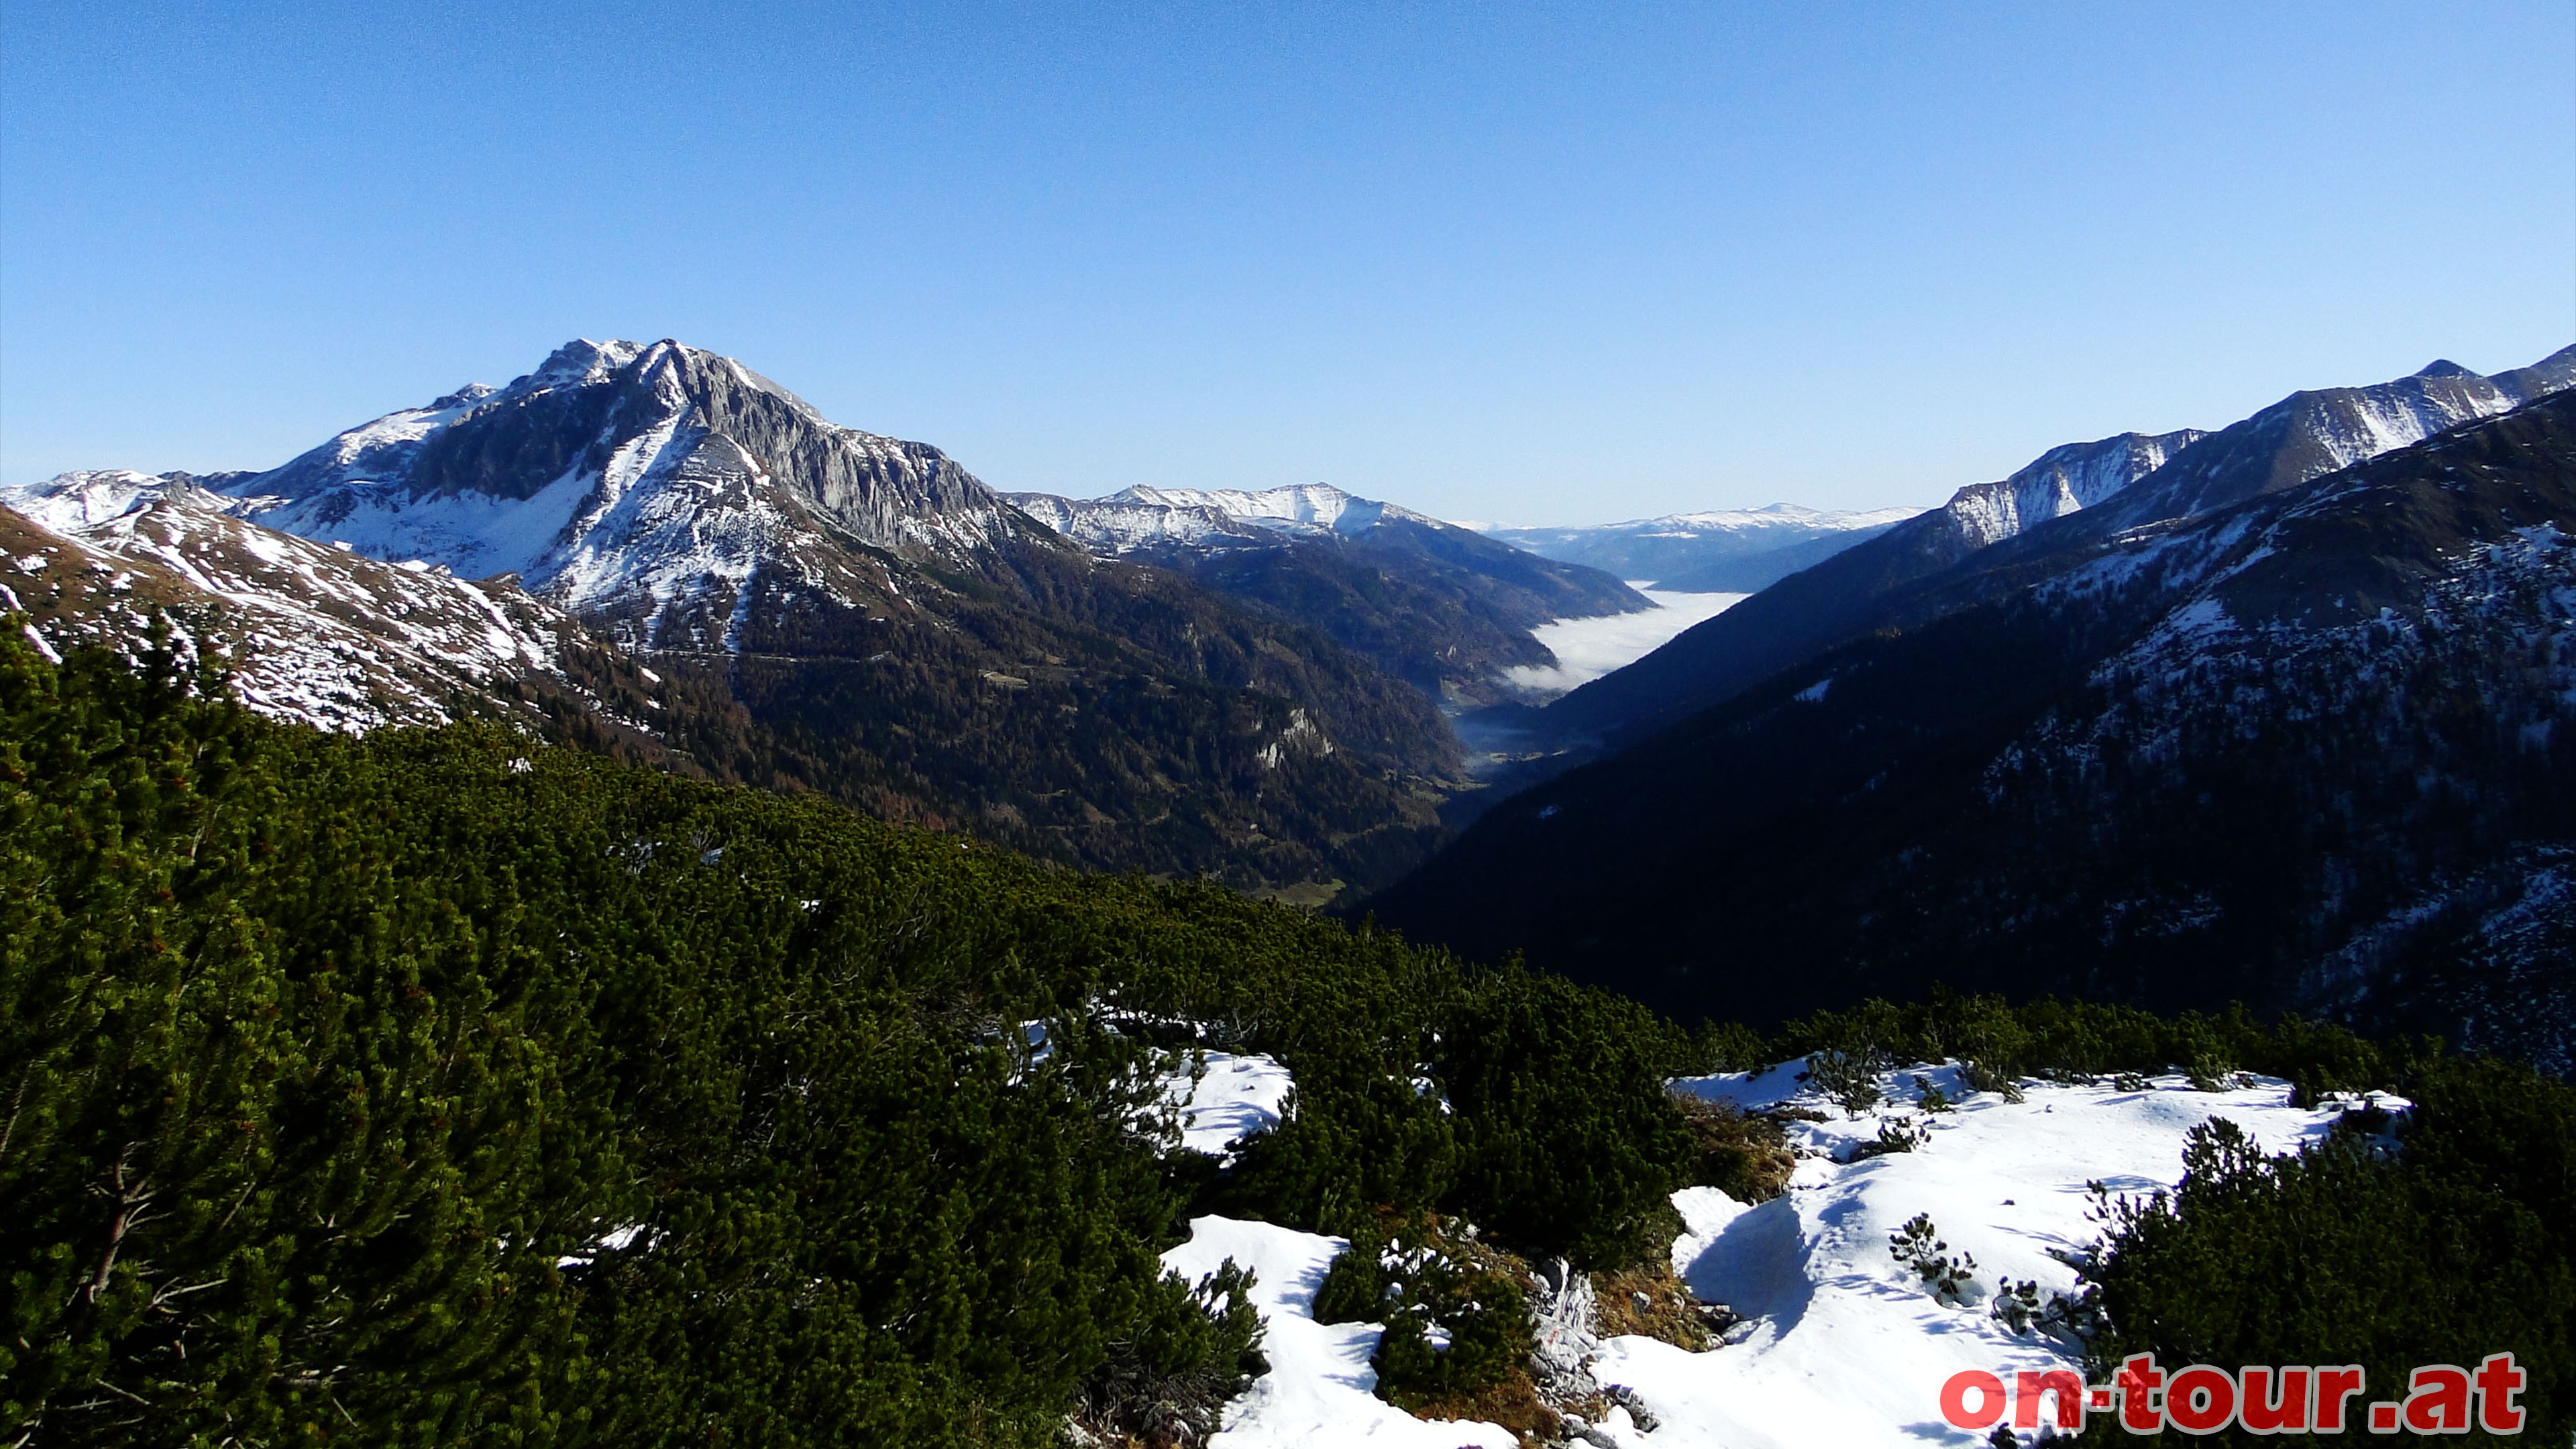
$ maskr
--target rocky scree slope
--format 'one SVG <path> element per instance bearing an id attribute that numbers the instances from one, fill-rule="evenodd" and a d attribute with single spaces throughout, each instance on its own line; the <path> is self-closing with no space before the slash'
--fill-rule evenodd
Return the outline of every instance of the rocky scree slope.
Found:
<path id="1" fill-rule="evenodd" d="M 1313 632 L 1248 614 L 1167 571 L 1092 557 L 1032 521 L 935 448 L 835 426 L 793 394 L 730 359 L 677 344 L 578 341 L 503 388 L 472 387 L 351 429 L 277 469 L 188 480 L 191 509 L 380 561 L 427 564 L 575 620 L 686 697 L 652 712 L 655 736 L 711 776 L 826 792 L 884 817 L 962 828 L 1067 863 L 1223 875 L 1249 886 L 1386 880 L 1427 851 L 1458 748 L 1429 702 Z M 151 490 L 85 473 L 12 492 L 20 513 L 94 528 L 137 506 Z"/>
<path id="2" fill-rule="evenodd" d="M 2291 1008 L 2528 1056 L 2552 1071 L 2576 1068 L 2576 979 L 2576 435 L 2576 393 L 2562 393 L 2317 479 L 2253 496 L 2202 518 L 2117 534 L 2039 583 L 1985 580 L 1982 597 L 1922 626 L 1827 650 L 1633 748 L 1508 801 L 1372 908 L 1411 935 L 1490 957 L 1509 952 L 1682 1014 L 1772 1020 L 1870 993 L 1912 997 L 1930 985 L 2212 1009 L 2237 999 L 2265 1012 Z"/>
<path id="3" fill-rule="evenodd" d="M 1171 569 L 1269 618 L 1312 628 L 1455 710 L 1488 705 L 1511 696 L 1505 674 L 1515 667 L 1553 667 L 1558 661 L 1529 631 L 1552 620 L 1633 612 L 1651 605 L 1614 575 L 1534 554 L 1399 506 L 1356 497 L 1328 485 L 1306 484 L 1255 492 L 1134 487 L 1104 498 L 1076 500 L 1031 492 L 1004 495 L 1028 514 L 1101 557 L 1153 563 Z"/>

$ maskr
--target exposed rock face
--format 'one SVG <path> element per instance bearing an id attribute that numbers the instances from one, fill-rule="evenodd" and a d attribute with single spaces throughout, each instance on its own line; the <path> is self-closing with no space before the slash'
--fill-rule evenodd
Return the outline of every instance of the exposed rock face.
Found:
<path id="1" fill-rule="evenodd" d="M 1553 1404 L 1579 1404 L 1600 1394 L 1601 1389 L 1591 1370 L 1603 1344 L 1594 1329 L 1596 1294 L 1589 1275 L 1573 1268 L 1565 1259 L 1555 1259 L 1537 1266 L 1537 1292 L 1532 1296 L 1533 1376 L 1542 1397 Z"/>

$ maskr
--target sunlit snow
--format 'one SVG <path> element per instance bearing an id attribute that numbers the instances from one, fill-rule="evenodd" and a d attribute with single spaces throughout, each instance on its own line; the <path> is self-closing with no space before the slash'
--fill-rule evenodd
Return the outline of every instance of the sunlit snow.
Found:
<path id="1" fill-rule="evenodd" d="M 2080 1286 L 2069 1263 L 2099 1239 L 2090 1184 L 2137 1195 L 2176 1184 L 2188 1131 L 2216 1117 L 2236 1122 L 2266 1151 L 2285 1152 L 2325 1135 L 2338 1110 L 2293 1107 L 2286 1082 L 2262 1077 L 2221 1092 L 2194 1091 L 2180 1075 L 2147 1078 L 2142 1088 L 2023 1083 L 2024 1101 L 1969 1090 L 1955 1065 L 1921 1070 L 1956 1108 L 1924 1114 L 1914 1070 L 1883 1074 L 1884 1105 L 1853 1118 L 1800 1083 L 1794 1060 L 1767 1072 L 1688 1079 L 1678 1089 L 1755 1109 L 1792 1105 L 1822 1112 L 1828 1120 L 1788 1124 L 1800 1159 L 1785 1196 L 1747 1206 L 1710 1187 L 1685 1188 L 1672 1199 L 1687 1226 L 1672 1248 L 1673 1267 L 1698 1296 L 1744 1315 L 1719 1347 L 1696 1353 L 1637 1335 L 1608 1338 L 1589 1366 L 1597 1382 L 1630 1390 L 1653 1414 L 1651 1433 L 1621 1414 L 1588 1430 L 1587 1442 L 1644 1449 L 1801 1449 L 1820 1444 L 1887 1449 L 1984 1445 L 1987 1436 L 1951 1428 L 1940 1416 L 1940 1388 L 1954 1372 L 2081 1369 L 2073 1347 L 2035 1330 L 2016 1335 L 1990 1314 L 1992 1291 L 2006 1279 L 2036 1281 L 2043 1297 Z M 1309 1314 L 1314 1293 L 1344 1240 L 1206 1216 L 1164 1262 L 1195 1280 L 1229 1257 L 1254 1270 L 1272 1368 L 1229 1407 L 1214 1449 L 1356 1443 L 1450 1446 L 1512 1441 L 1489 1425 L 1416 1422 L 1373 1397 L 1376 1325 L 1318 1325 Z M 1965 1307 L 1939 1303 L 1889 1254 L 1889 1236 L 1916 1214 L 1928 1215 L 1949 1247 L 1974 1255 L 1977 1279 Z M 1850 1159 L 1897 1116 L 1929 1129 L 1916 1150 Z"/>
<path id="2" fill-rule="evenodd" d="M 1163 1264 L 1194 1281 L 1213 1273 L 1229 1258 L 1256 1276 L 1250 1295 L 1268 1330 L 1262 1348 L 1271 1368 L 1225 1409 L 1222 1430 L 1209 1440 L 1210 1449 L 1315 1449 L 1319 1446 L 1369 1445 L 1393 1449 L 1517 1449 L 1511 1431 L 1489 1423 L 1419 1420 L 1375 1397 L 1376 1374 L 1370 1363 L 1384 1326 L 1372 1323 L 1321 1324 L 1312 1319 L 1312 1302 L 1334 1258 L 1349 1246 L 1346 1239 L 1216 1216 L 1194 1218 L 1190 1240 L 1162 1255 Z"/>
<path id="3" fill-rule="evenodd" d="M 1213 1156 L 1226 1156 L 1231 1144 L 1269 1130 L 1280 1122 L 1292 1080 L 1287 1068 L 1268 1055 L 1206 1052 L 1203 1072 L 1194 1082 L 1186 1069 L 1166 1078 L 1166 1098 L 1180 1109 L 1184 1148 Z"/>
<path id="4" fill-rule="evenodd" d="M 1754 1078 L 1738 1074 L 1682 1082 L 1684 1090 L 1757 1108 L 1790 1101 L 1826 1112 L 1827 1122 L 1790 1124 L 1801 1158 L 1786 1195 L 1750 1208 L 1709 1187 L 1675 1194 L 1689 1230 L 1673 1245 L 1673 1266 L 1698 1295 L 1748 1315 L 1739 1342 L 1697 1355 L 1642 1336 L 1611 1339 L 1593 1370 L 1601 1381 L 1633 1388 L 1662 1421 L 1656 1433 L 1621 1440 L 1656 1446 L 1870 1446 L 1983 1445 L 1985 1435 L 1953 1429 L 1941 1419 L 1939 1393 L 1949 1375 L 1971 1367 L 2001 1374 L 2081 1366 L 2071 1346 L 2034 1331 L 2017 1337 L 1989 1314 L 1990 1299 L 1959 1308 L 1936 1302 L 1891 1256 L 1888 1236 L 1914 1215 L 1927 1213 L 1950 1246 L 1974 1255 L 1982 1300 L 2005 1278 L 2037 1281 L 2042 1295 L 2078 1288 L 2076 1274 L 2058 1254 L 2081 1254 L 2100 1236 L 2088 1182 L 2136 1195 L 2178 1182 L 2187 1132 L 2214 1117 L 2232 1119 L 2267 1151 L 2283 1152 L 2323 1136 L 2337 1112 L 2292 1107 L 2286 1082 L 2258 1077 L 2233 1091 L 2196 1092 L 2179 1075 L 2149 1078 L 2144 1090 L 2025 1083 L 2022 1103 L 1968 1090 L 1954 1067 L 1922 1073 L 1958 1106 L 1948 1113 L 1922 1114 L 1911 1071 L 1882 1077 L 1889 1103 L 1855 1120 L 1803 1087 L 1794 1061 Z M 1917 1150 L 1842 1161 L 1877 1136 L 1882 1119 L 1904 1115 L 1930 1129 Z"/>

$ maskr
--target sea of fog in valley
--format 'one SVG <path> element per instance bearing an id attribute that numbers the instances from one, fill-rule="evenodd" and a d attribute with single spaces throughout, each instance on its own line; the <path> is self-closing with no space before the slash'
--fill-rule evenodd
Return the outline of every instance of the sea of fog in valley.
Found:
<path id="1" fill-rule="evenodd" d="M 1629 583 L 1658 607 L 1629 614 L 1552 621 L 1533 630 L 1533 635 L 1556 655 L 1559 664 L 1552 668 L 1522 666 L 1505 671 L 1510 684 L 1540 699 L 1559 695 L 1643 657 L 1687 629 L 1725 610 L 1750 595 L 1739 593 L 1691 593 L 1655 590 L 1636 580 Z"/>

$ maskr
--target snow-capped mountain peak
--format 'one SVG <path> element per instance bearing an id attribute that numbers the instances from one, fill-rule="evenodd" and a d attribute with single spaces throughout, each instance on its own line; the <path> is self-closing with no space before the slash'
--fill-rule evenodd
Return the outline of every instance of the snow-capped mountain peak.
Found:
<path id="1" fill-rule="evenodd" d="M 1868 529 L 1896 523 L 1914 515 L 1919 509 L 1899 507 L 1853 512 L 1830 511 L 1777 501 L 1757 508 L 1684 512 L 1602 526 L 1656 536 L 1697 536 L 1708 533 L 1746 533 L 1787 528 L 1813 533 Z"/>
<path id="2" fill-rule="evenodd" d="M 1080 500 L 1039 493 L 1004 494 L 1009 501 L 1083 546 L 1115 556 L 1162 545 L 1217 547 L 1269 543 L 1283 537 L 1359 536 L 1386 522 L 1410 523 L 1435 528 L 1454 527 L 1429 516 L 1394 504 L 1358 497 L 1326 483 L 1311 483 L 1259 491 L 1186 489 L 1136 485 L 1104 497 Z"/>
<path id="3" fill-rule="evenodd" d="M 1400 506 L 1358 497 L 1326 483 L 1287 485 L 1263 491 L 1167 489 L 1138 485 L 1111 496 L 1113 500 L 1148 506 L 1213 509 L 1229 517 L 1249 522 L 1304 525 L 1347 534 L 1360 532 L 1387 517 L 1430 523 L 1439 521 Z"/>
<path id="4" fill-rule="evenodd" d="M 1597 525 L 1565 527 L 1483 526 L 1480 531 L 1495 539 L 1544 556 L 1606 569 L 1625 579 L 1652 579 L 1664 588 L 1685 591 L 1750 592 L 1913 517 L 1919 510 L 1901 507 L 1843 513 L 1777 502 L 1756 508 L 1690 511 Z"/>
<path id="5" fill-rule="evenodd" d="M 228 511 L 291 535 L 348 545 L 379 560 L 429 560 L 468 578 L 517 573 L 534 594 L 577 612 L 632 618 L 649 640 L 674 602 L 743 593 L 754 574 L 770 569 L 836 598 L 846 594 L 854 565 L 843 544 L 966 561 L 1012 527 L 997 497 L 936 449 L 833 425 L 802 399 L 732 359 L 677 343 L 578 339 L 555 350 L 534 370 L 497 389 L 477 384 L 361 424 L 269 472 L 226 476 L 217 484 Z M 158 481 L 139 474 L 73 474 L 11 493 L 12 505 L 40 519 L 74 525 L 124 510 Z"/>
<path id="6" fill-rule="evenodd" d="M 2097 441 L 2057 446 L 2003 481 L 1961 488 L 1943 508 L 1970 549 L 1980 548 L 2015 535 L 2037 524 L 2094 506 L 2164 466 L 2166 462 L 2208 434 L 2189 428 L 2153 436 L 2132 432 Z"/>

